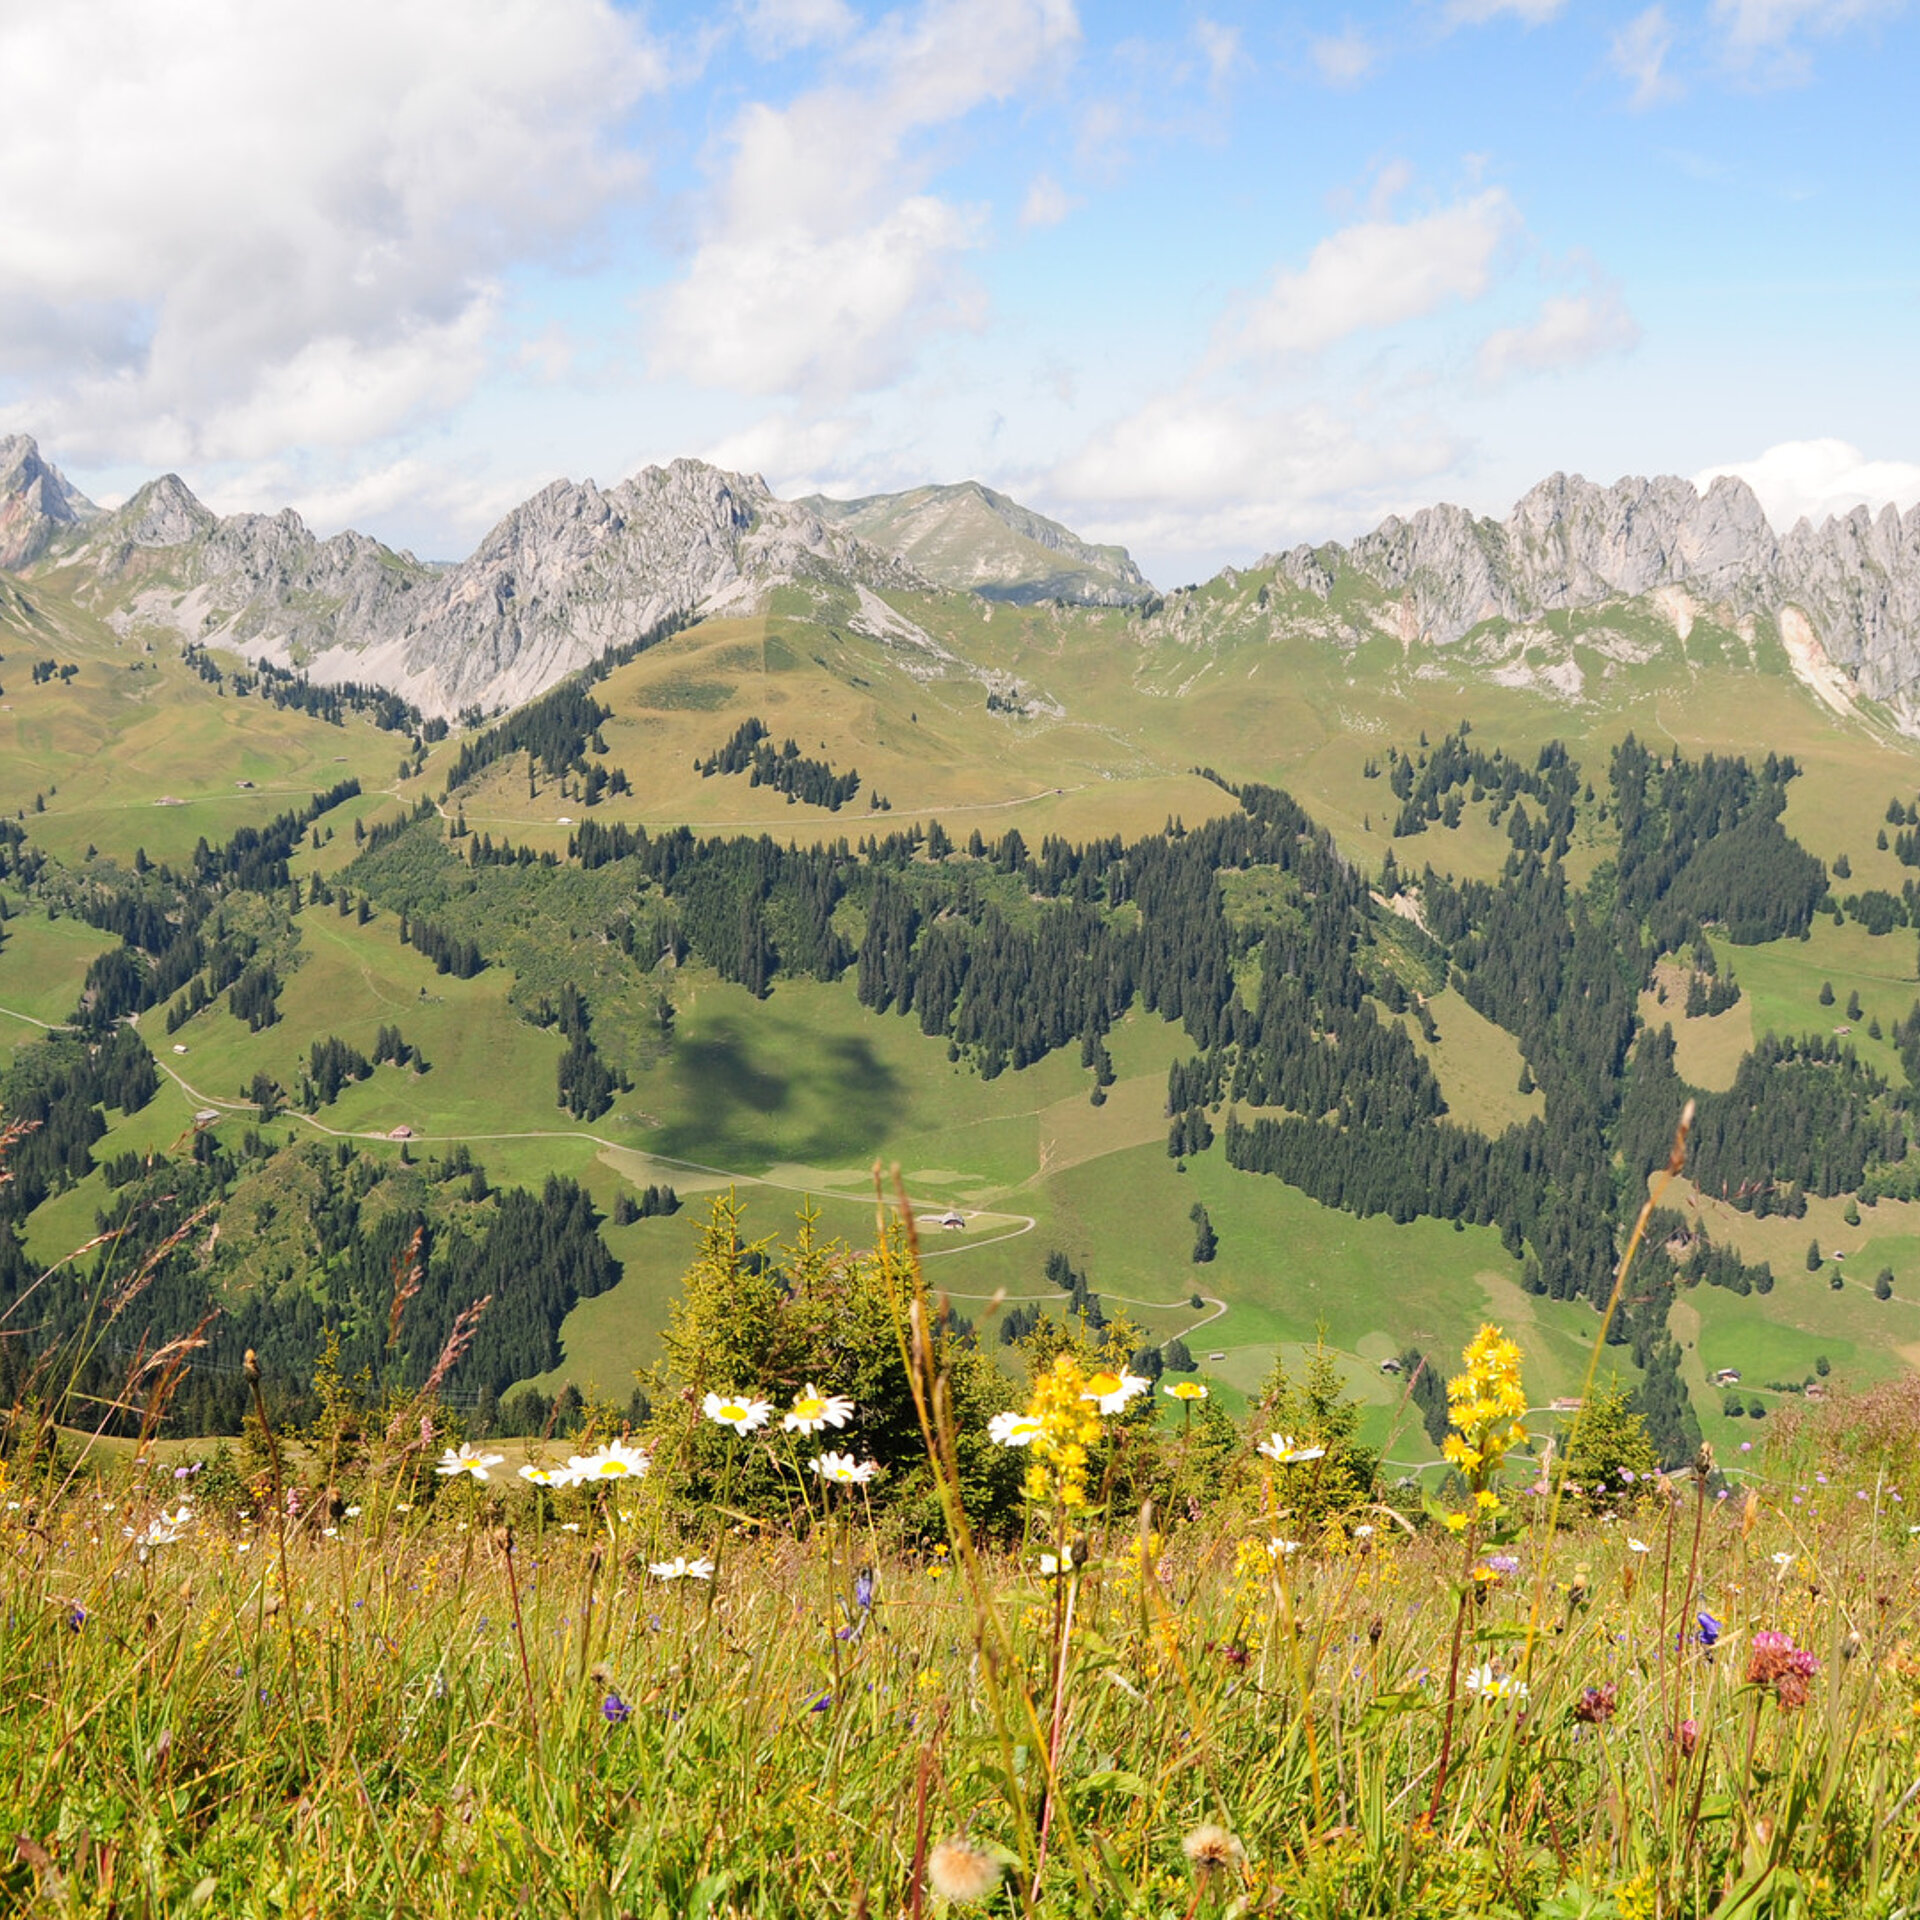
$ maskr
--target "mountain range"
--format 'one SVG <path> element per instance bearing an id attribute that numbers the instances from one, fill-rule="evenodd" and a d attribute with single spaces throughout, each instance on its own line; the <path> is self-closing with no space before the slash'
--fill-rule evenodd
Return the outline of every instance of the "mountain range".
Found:
<path id="1" fill-rule="evenodd" d="M 123 631 L 158 630 L 304 670 L 316 681 L 383 684 L 437 715 L 511 707 L 667 618 L 759 609 L 780 589 L 799 589 L 849 626 L 887 638 L 908 626 L 885 596 L 964 592 L 995 600 L 1129 610 L 1143 622 L 1180 621 L 1182 596 L 1162 599 L 1122 547 L 1097 545 L 993 490 L 972 482 L 850 500 L 777 498 L 762 479 L 682 458 L 612 485 L 559 480 L 512 509 L 459 564 L 430 564 L 354 531 L 318 539 L 296 513 L 215 515 L 170 473 L 109 512 L 89 501 L 22 435 L 0 440 L 0 569 L 73 598 Z M 1550 615 L 1633 606 L 1679 633 L 1704 614 L 1746 633 L 1768 621 L 1798 675 L 1835 708 L 1871 699 L 1905 732 L 1920 734 L 1920 509 L 1855 512 L 1775 534 L 1750 487 L 1724 476 L 1703 492 L 1678 477 L 1624 478 L 1607 487 L 1559 473 L 1537 485 L 1499 522 L 1447 504 L 1388 520 L 1352 543 L 1299 546 L 1263 557 L 1251 571 L 1272 576 L 1261 606 L 1275 627 L 1341 611 L 1349 631 L 1392 633 L 1409 652 L 1483 640 L 1500 659 Z"/>

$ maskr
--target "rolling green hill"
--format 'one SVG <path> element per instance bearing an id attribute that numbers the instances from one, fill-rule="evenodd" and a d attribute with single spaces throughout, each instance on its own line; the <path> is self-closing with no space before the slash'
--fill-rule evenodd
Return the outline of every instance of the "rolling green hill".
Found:
<path id="1" fill-rule="evenodd" d="M 649 1359 L 709 1193 L 734 1187 L 764 1233 L 810 1201 L 832 1234 L 871 1232 L 875 1166 L 900 1167 L 941 1283 L 990 1344 L 1005 1306 L 1066 1304 L 1043 1272 L 1056 1249 L 1147 1346 L 1181 1338 L 1227 1394 L 1253 1393 L 1273 1359 L 1325 1327 L 1409 1464 L 1425 1456 L 1383 1360 L 1452 1349 L 1479 1316 L 1520 1321 L 1552 1387 L 1573 1392 L 1597 1276 L 1545 1286 L 1535 1229 L 1403 1202 L 1356 1211 L 1227 1161 L 1226 1120 L 1288 1122 L 1290 1109 L 1216 1087 L 1209 1147 L 1169 1151 L 1168 1071 L 1235 1031 L 1130 989 L 1108 1015 L 1071 1014 L 1068 1044 L 986 1039 L 875 1007 L 862 980 L 874 917 L 918 888 L 921 934 L 971 928 L 973 966 L 1077 910 L 1122 952 L 1183 919 L 1115 881 L 1045 877 L 1049 846 L 1185 860 L 1204 821 L 1243 822 L 1254 788 L 1290 793 L 1358 888 L 1345 921 L 1365 1005 L 1473 1140 L 1517 1140 L 1571 1097 L 1539 1056 L 1543 1032 L 1500 1010 L 1472 942 L 1421 932 L 1441 875 L 1511 889 L 1516 811 L 1466 780 L 1412 824 L 1401 795 L 1464 720 L 1467 747 L 1534 775 L 1550 741 L 1574 768 L 1560 860 L 1573 925 L 1602 912 L 1623 857 L 1609 755 L 1628 733 L 1666 757 L 1791 755 L 1781 825 L 1835 876 L 1801 934 L 1739 945 L 1700 908 L 1701 949 L 1618 958 L 1627 1021 L 1674 1027 L 1682 1079 L 1710 1095 L 1770 1036 L 1845 1045 L 1878 1128 L 1903 1126 L 1908 1077 L 1895 1030 L 1920 995 L 1890 804 L 1920 789 L 1915 748 L 1869 707 L 1842 714 L 1812 696 L 1766 629 L 1692 620 L 1685 641 L 1645 603 L 1547 619 L 1523 645 L 1494 627 L 1445 649 L 1403 646 L 1354 582 L 1323 606 L 1266 568 L 1134 609 L 1024 605 L 947 592 L 890 593 L 886 618 L 831 581 L 779 588 L 766 608 L 654 637 L 584 688 L 598 713 L 572 736 L 549 695 L 497 730 L 424 735 L 279 703 L 229 655 L 196 665 L 37 576 L 0 604 L 0 813 L 16 835 L 1 852 L 0 1033 L 16 1064 L 80 1009 L 95 964 L 121 946 L 104 901 L 148 901 L 164 923 L 276 974 L 275 1019 L 250 1028 L 203 959 L 134 1016 L 160 1071 L 152 1099 L 105 1122 L 19 1223 L 30 1264 L 57 1260 L 142 1187 L 126 1156 L 164 1153 L 213 1165 L 216 1232 L 195 1269 L 236 1314 L 254 1289 L 345 1269 L 395 1193 L 439 1234 L 483 1233 L 502 1188 L 577 1179 L 601 1213 L 615 1281 L 566 1305 L 534 1383 L 622 1400 Z M 1636 1336 L 1618 1360 L 1676 1371 L 1709 1438 L 1748 1431 L 1708 1373 L 1732 1365 L 1762 1403 L 1831 1368 L 1863 1381 L 1920 1361 L 1920 1234 L 1905 1221 L 1908 1163 L 1872 1160 L 1877 1207 L 1810 1192 L 1802 1217 L 1765 1219 L 1700 1194 L 1677 1209 L 1717 1247 L 1772 1268 L 1772 1291 L 1678 1282 L 1670 1362 Z M 1227 864 L 1215 878 L 1236 1006 L 1251 1019 L 1282 964 L 1331 980 L 1311 949 L 1325 911 L 1295 869 Z M 264 1216 L 253 1196 L 312 1148 L 390 1170 L 341 1244 Z M 361 789 L 304 824 L 271 884 L 194 883 L 196 847 L 223 848 L 349 778 Z M 1639 1187 L 1611 1120 L 1593 1134 L 1596 1231 L 1618 1233 Z M 448 1165 L 464 1149 L 490 1193 L 464 1213 L 400 1163 Z M 328 1101 L 307 1100 L 318 1044 L 335 1039 L 369 1066 Z M 1692 974 L 1706 952 L 1739 989 L 1727 1012 L 1686 1013 Z M 709 771 L 749 721 L 764 731 L 764 773 Z M 607 1098 L 559 1103 L 566 1058 L 590 1058 Z M 681 1210 L 615 1224 L 617 1202 L 670 1184 Z M 748 881 L 760 840 L 802 850 L 784 879 Z M 420 948 L 421 928 L 485 963 L 463 977 Z M 1843 903 L 1875 888 L 1902 904 L 1888 931 Z M 815 805 L 797 783 L 856 775 L 851 799 Z M 1846 1258 L 1810 1276 L 1799 1258 L 1814 1235 Z M 1193 1263 L 1196 1205 L 1218 1235 L 1217 1257 Z M 374 1064 L 383 1029 L 398 1028 L 414 1059 Z M 1328 1045 L 1359 1044 L 1308 991 Z M 805 890 L 826 874 L 834 894 L 815 923 Z M 750 923 L 765 946 L 759 973 L 740 956 Z M 157 979 L 160 940 L 133 955 Z"/>

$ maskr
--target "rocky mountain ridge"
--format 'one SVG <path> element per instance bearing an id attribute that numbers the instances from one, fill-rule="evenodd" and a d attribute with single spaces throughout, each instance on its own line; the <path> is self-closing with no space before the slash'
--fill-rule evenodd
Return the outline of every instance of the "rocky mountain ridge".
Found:
<path id="1" fill-rule="evenodd" d="M 26 435 L 0 436 L 0 570 L 15 570 L 37 560 L 60 531 L 82 525 L 99 515 L 99 509 L 41 457 L 37 444 Z"/>
<path id="2" fill-rule="evenodd" d="M 1156 627 L 1161 603 L 1123 548 L 1098 546 L 975 481 L 849 501 L 777 499 L 763 480 L 688 459 L 648 468 L 613 486 L 559 480 L 509 512 L 461 563 L 434 566 L 354 531 L 318 539 L 296 513 L 216 515 L 170 474 L 104 513 L 45 462 L 30 438 L 0 439 L 0 569 L 48 579 L 121 630 L 158 630 L 306 670 L 315 681 L 379 683 L 439 715 L 507 708 L 669 618 L 761 609 L 778 588 L 808 588 L 834 618 L 916 655 L 918 670 L 975 672 L 885 602 L 884 594 L 965 590 L 990 600 L 1135 607 Z M 1314 631 L 1313 601 L 1336 611 L 1358 585 L 1366 624 L 1396 633 L 1405 647 L 1483 651 L 1492 676 L 1524 670 L 1496 654 L 1550 612 L 1644 601 L 1681 636 L 1701 612 L 1727 625 L 1769 620 L 1796 672 L 1834 708 L 1875 699 L 1910 733 L 1920 734 L 1920 511 L 1856 512 L 1775 535 L 1750 487 L 1724 477 L 1703 492 L 1675 477 L 1621 479 L 1608 487 L 1556 473 L 1496 521 L 1447 504 L 1392 518 L 1348 545 L 1297 546 L 1258 563 L 1299 592 L 1290 617 Z M 1529 675 L 1564 697 L 1578 677 L 1570 662 Z M 1208 636 L 1171 605 L 1182 639 Z"/>
<path id="3" fill-rule="evenodd" d="M 352 531 L 321 540 L 292 512 L 216 516 L 173 474 L 146 485 L 123 506 L 41 544 L 42 563 L 76 575 L 75 596 L 122 627 L 157 627 L 305 671 L 320 682 L 360 681 L 391 687 L 432 715 L 510 707 L 670 617 L 750 607 L 775 586 L 813 580 L 851 591 L 932 590 L 932 583 L 904 563 L 771 494 L 762 480 L 682 459 L 603 489 L 592 482 L 557 481 L 505 515 L 464 562 L 436 567 Z"/>
<path id="4" fill-rule="evenodd" d="M 1388 521 L 1350 545 L 1300 546 L 1262 560 L 1299 588 L 1326 602 L 1344 576 L 1367 582 L 1398 602 L 1392 617 L 1405 645 L 1451 646 L 1488 621 L 1526 622 L 1549 612 L 1666 595 L 1670 616 L 1685 620 L 1690 604 L 1774 619 L 1796 671 L 1833 705 L 1859 694 L 1886 704 L 1906 731 L 1920 732 L 1920 506 L 1903 516 L 1891 505 L 1875 516 L 1864 507 L 1815 527 L 1805 519 L 1777 537 L 1750 487 L 1736 478 L 1720 477 L 1704 492 L 1676 477 L 1624 478 L 1604 488 L 1575 475 L 1555 474 L 1525 495 L 1502 522 L 1445 504 Z"/>

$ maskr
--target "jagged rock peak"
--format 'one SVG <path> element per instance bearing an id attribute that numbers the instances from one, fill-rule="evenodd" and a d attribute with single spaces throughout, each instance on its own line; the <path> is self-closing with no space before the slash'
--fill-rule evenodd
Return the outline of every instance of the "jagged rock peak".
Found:
<path id="1" fill-rule="evenodd" d="M 60 531 L 95 520 L 101 510 L 42 457 L 36 442 L 29 436 L 18 434 L 0 437 L 0 569 L 17 569 L 34 561 Z"/>
<path id="2" fill-rule="evenodd" d="M 1446 504 L 1388 520 L 1348 546 L 1299 547 L 1263 560 L 1300 589 L 1326 601 L 1343 573 L 1366 580 L 1396 599 L 1398 631 L 1407 643 L 1451 644 L 1486 620 L 1529 621 L 1544 613 L 1678 589 L 1737 618 L 1760 614 L 1777 620 L 1790 655 L 1816 673 L 1836 666 L 1858 691 L 1891 704 L 1902 723 L 1920 731 L 1920 508 L 1871 514 L 1864 506 L 1816 527 L 1804 519 L 1777 537 L 1751 487 L 1736 477 L 1720 476 L 1703 492 L 1684 479 L 1627 477 L 1603 488 L 1577 475 L 1554 474 L 1529 491 L 1501 522 Z"/>

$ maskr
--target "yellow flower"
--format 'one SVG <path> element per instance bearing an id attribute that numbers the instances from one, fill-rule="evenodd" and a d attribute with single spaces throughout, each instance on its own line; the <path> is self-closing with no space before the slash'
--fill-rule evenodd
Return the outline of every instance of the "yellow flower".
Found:
<path id="1" fill-rule="evenodd" d="M 1444 1524 L 1450 1532 L 1457 1534 L 1464 1532 L 1470 1517 L 1466 1512 L 1450 1513 L 1443 1516 Z"/>
<path id="2" fill-rule="evenodd" d="M 1088 1449 L 1100 1439 L 1099 1407 L 1103 1404 L 1089 1389 L 1104 1380 L 1099 1374 L 1090 1381 L 1071 1354 L 1061 1354 L 1036 1384 L 1032 1404 L 1019 1424 L 1032 1454 L 1024 1489 L 1030 1500 L 1057 1499 L 1064 1508 L 1078 1508 L 1087 1505 Z M 1002 1444 L 1021 1444 L 1018 1440 L 1002 1440 Z"/>
<path id="3" fill-rule="evenodd" d="M 1206 1386 L 1197 1382 L 1183 1380 L 1163 1387 L 1163 1393 L 1182 1402 L 1196 1402 L 1208 1398 L 1209 1391 Z"/>

